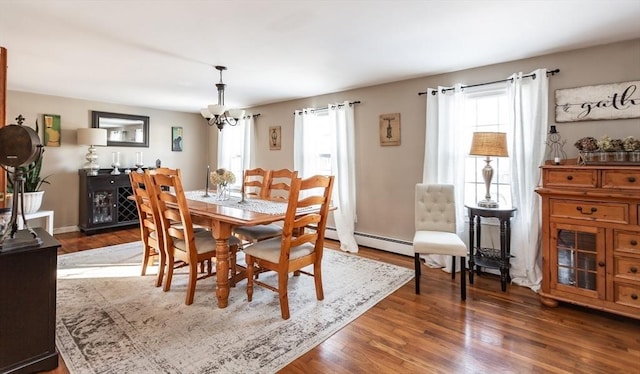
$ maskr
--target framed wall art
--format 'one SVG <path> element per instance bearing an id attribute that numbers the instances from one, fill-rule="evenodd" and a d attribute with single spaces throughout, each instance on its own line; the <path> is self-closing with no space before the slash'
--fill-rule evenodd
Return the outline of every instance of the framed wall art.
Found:
<path id="1" fill-rule="evenodd" d="M 400 113 L 394 113 L 390 114 L 386 114 L 380 115 L 379 125 L 380 139 L 380 146 L 395 146 L 400 145 L 401 136 L 400 127 Z"/>
<path id="2" fill-rule="evenodd" d="M 61 120 L 60 115 L 50 114 L 44 114 L 44 130 L 43 128 L 44 136 L 43 135 L 44 141 L 43 143 L 45 146 L 60 147 L 61 143 Z"/>
<path id="3" fill-rule="evenodd" d="M 556 122 L 573 122 L 593 120 L 605 120 L 631 118 L 640 118 L 640 81 L 630 81 L 628 82 L 581 87 L 566 89 L 559 89 L 555 91 L 556 111 Z"/>
<path id="4" fill-rule="evenodd" d="M 172 151 L 176 152 L 180 152 L 183 151 L 183 128 L 181 127 L 173 127 L 171 128 L 172 134 Z"/>
<path id="5" fill-rule="evenodd" d="M 281 148 L 281 126 L 272 126 L 270 127 L 269 128 L 269 149 L 272 150 L 280 150 Z"/>

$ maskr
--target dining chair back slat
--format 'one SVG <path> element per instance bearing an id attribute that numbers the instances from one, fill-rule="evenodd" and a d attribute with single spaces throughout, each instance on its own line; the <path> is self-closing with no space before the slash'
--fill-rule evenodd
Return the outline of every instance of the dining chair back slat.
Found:
<path id="1" fill-rule="evenodd" d="M 271 170 L 269 175 L 268 184 L 268 190 L 265 195 L 265 199 L 278 200 L 280 201 L 288 199 L 291 188 L 291 184 L 294 179 L 297 178 L 298 172 L 293 170 L 285 169 L 281 169 L 279 170 Z"/>
<path id="2" fill-rule="evenodd" d="M 260 168 L 256 168 L 254 169 L 248 169 L 244 171 L 243 182 L 244 193 L 246 198 L 259 198 L 263 199 L 266 198 L 266 194 L 268 191 L 268 184 L 270 177 L 270 171 Z"/>

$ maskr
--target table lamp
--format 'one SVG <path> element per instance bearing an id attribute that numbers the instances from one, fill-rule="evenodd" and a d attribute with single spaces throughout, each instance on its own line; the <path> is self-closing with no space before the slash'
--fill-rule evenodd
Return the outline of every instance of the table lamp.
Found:
<path id="1" fill-rule="evenodd" d="M 95 146 L 107 146 L 107 130 L 98 128 L 78 128 L 77 139 L 79 144 L 89 145 L 88 152 L 86 155 L 87 162 L 85 163 L 84 168 L 89 176 L 93 176 L 98 175 L 99 165 L 96 161 L 98 157 Z"/>
<path id="2" fill-rule="evenodd" d="M 474 132 L 471 146 L 470 155 L 479 156 L 486 156 L 485 160 L 486 164 L 482 171 L 485 183 L 486 190 L 485 199 L 477 202 L 478 207 L 496 208 L 500 205 L 495 201 L 491 200 L 490 187 L 493 175 L 493 169 L 490 164 L 491 161 L 490 156 L 499 157 L 508 157 L 506 137 L 506 133 L 496 132 Z"/>

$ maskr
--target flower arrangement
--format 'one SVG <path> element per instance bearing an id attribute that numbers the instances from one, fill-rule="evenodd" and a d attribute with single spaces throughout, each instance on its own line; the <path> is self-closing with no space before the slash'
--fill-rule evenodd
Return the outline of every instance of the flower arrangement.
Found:
<path id="1" fill-rule="evenodd" d="M 623 150 L 622 141 L 623 140 L 617 139 L 612 139 L 608 136 L 604 135 L 601 139 L 597 141 L 598 146 L 601 151 L 608 152 L 614 152 L 621 151 Z"/>
<path id="2" fill-rule="evenodd" d="M 210 178 L 211 182 L 217 185 L 222 185 L 224 186 L 235 183 L 236 178 L 234 174 L 229 170 L 221 168 L 210 173 Z"/>
<path id="3" fill-rule="evenodd" d="M 597 151 L 599 147 L 596 139 L 592 137 L 584 137 L 580 139 L 573 145 L 580 151 L 585 152 L 592 152 Z"/>
<path id="4" fill-rule="evenodd" d="M 640 140 L 639 140 L 632 136 L 627 136 L 622 142 L 622 146 L 625 151 L 630 152 L 636 151 L 640 151 Z"/>

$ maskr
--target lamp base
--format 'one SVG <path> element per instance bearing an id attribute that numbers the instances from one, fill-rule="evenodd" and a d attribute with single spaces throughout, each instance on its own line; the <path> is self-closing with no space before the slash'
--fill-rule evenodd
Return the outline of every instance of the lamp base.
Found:
<path id="1" fill-rule="evenodd" d="M 86 171 L 88 176 L 94 176 L 98 175 L 99 165 L 97 162 L 98 156 L 96 152 L 96 148 L 92 145 L 88 148 L 88 152 L 85 157 L 87 161 L 84 166 L 84 168 Z"/>
<path id="2" fill-rule="evenodd" d="M 482 200 L 477 202 L 477 206 L 479 207 L 488 208 L 498 208 L 499 206 L 498 202 L 491 200 Z"/>

